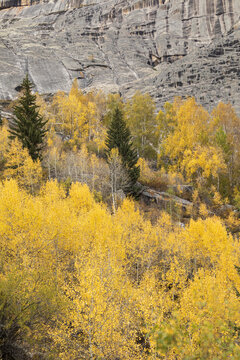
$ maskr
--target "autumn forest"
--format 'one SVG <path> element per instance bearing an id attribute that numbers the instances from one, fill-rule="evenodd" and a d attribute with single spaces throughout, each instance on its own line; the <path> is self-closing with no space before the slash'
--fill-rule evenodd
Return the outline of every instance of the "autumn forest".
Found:
<path id="1" fill-rule="evenodd" d="M 240 119 L 231 104 L 220 103 L 209 112 L 191 97 L 176 98 L 159 111 L 150 95 L 138 92 L 128 101 L 117 94 L 107 95 L 101 92 L 82 93 L 75 80 L 69 94 L 60 91 L 52 97 L 34 96 L 39 114 L 44 124 L 43 145 L 35 157 L 13 132 L 14 120 L 1 117 L 0 130 L 0 359 L 7 360 L 35 359 L 86 360 L 239 360 L 240 354 Z M 116 109 L 130 136 L 131 156 L 137 156 L 135 163 L 124 159 L 120 148 L 109 148 L 111 128 Z M 8 105 L 8 111 L 16 113 L 22 94 Z M 132 162 L 135 172 L 130 172 Z"/>

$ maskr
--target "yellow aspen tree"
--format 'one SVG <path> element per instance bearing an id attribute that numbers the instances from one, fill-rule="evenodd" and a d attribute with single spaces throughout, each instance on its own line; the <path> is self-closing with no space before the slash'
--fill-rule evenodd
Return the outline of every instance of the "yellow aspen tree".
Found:
<path id="1" fill-rule="evenodd" d="M 131 99 L 127 103 L 125 109 L 126 121 L 129 128 L 133 137 L 133 141 L 139 152 L 140 156 L 144 156 L 150 158 L 150 159 L 155 157 L 155 147 L 156 143 L 155 134 L 155 126 L 156 122 L 155 117 L 155 105 L 153 100 L 149 94 L 141 94 L 138 90 Z"/>
<path id="2" fill-rule="evenodd" d="M 15 138 L 10 144 L 5 156 L 6 161 L 4 173 L 4 177 L 9 179 L 10 178 L 15 178 L 20 186 L 23 187 L 33 193 L 40 187 L 42 179 L 42 170 L 41 165 L 39 160 L 34 162 L 31 158 L 26 148 L 23 149 L 21 143 Z"/>
<path id="3" fill-rule="evenodd" d="M 181 170 L 181 163 L 184 157 L 184 153 L 187 149 L 193 151 L 196 145 L 202 145 L 207 143 L 208 139 L 208 124 L 210 116 L 207 111 L 197 104 L 194 98 L 189 98 L 180 106 L 178 108 L 176 112 L 176 116 L 177 124 L 174 130 L 174 132 L 169 134 L 164 143 L 165 153 L 172 159 L 176 159 L 173 164 L 176 166 L 176 170 Z"/>

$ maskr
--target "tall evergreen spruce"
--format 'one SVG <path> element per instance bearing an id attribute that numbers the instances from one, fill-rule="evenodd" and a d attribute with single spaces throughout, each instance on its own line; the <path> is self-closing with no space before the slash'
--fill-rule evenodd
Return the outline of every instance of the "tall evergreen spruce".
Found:
<path id="1" fill-rule="evenodd" d="M 36 95 L 32 94 L 31 90 L 33 85 L 29 80 L 27 74 L 21 85 L 22 90 L 23 94 L 19 99 L 17 104 L 14 108 L 14 121 L 10 125 L 10 138 L 14 138 L 17 137 L 20 141 L 22 143 L 23 147 L 28 149 L 30 155 L 34 161 L 41 158 L 41 154 L 44 144 L 44 140 L 47 130 L 45 129 L 45 125 L 47 121 L 44 121 L 42 116 L 39 114 L 38 107 L 36 104 Z"/>
<path id="2" fill-rule="evenodd" d="M 140 168 L 136 164 L 138 160 L 137 152 L 134 148 L 132 143 L 131 136 L 130 132 L 123 118 L 123 114 L 119 107 L 120 106 L 116 106 L 112 113 L 111 120 L 107 134 L 106 145 L 106 152 L 108 156 L 113 148 L 117 148 L 122 161 L 123 166 L 126 171 L 128 177 L 128 181 L 123 190 L 127 194 L 136 197 L 138 196 L 139 190 L 137 185 L 137 181 L 139 177 L 140 173 Z"/>

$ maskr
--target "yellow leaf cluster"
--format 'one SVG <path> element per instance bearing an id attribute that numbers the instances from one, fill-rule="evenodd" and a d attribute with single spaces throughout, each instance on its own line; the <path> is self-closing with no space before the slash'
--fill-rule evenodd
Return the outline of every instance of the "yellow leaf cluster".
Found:
<path id="1" fill-rule="evenodd" d="M 9 179 L 10 178 L 16 179 L 19 185 L 33 193 L 38 189 L 41 183 L 42 177 L 42 168 L 39 160 L 34 162 L 30 156 L 26 148 L 23 149 L 21 143 L 16 138 L 9 143 L 4 157 L 5 159 L 5 168 L 3 174 L 4 177 Z"/>

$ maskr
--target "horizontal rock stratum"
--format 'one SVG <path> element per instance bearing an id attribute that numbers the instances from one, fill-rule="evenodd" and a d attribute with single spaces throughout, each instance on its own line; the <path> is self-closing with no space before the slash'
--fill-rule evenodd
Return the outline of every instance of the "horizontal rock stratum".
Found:
<path id="1" fill-rule="evenodd" d="M 193 95 L 204 105 L 211 109 L 220 101 L 231 102 L 240 113 L 240 0 L 93 0 L 60 0 L 56 1 L 32 0 L 0 0 L 0 99 L 14 99 L 18 94 L 18 87 L 27 70 L 37 92 L 51 95 L 59 90 L 68 92 L 74 78 L 77 78 L 81 88 L 87 91 L 94 88 L 101 89 L 106 92 L 119 92 L 128 98 L 138 89 L 144 92 L 149 92 L 155 99 L 159 107 L 166 101 L 172 101 L 175 95 L 184 96 Z"/>

